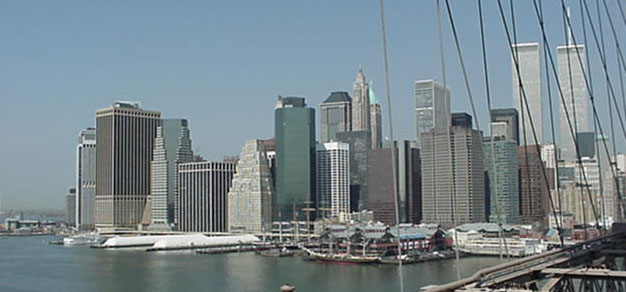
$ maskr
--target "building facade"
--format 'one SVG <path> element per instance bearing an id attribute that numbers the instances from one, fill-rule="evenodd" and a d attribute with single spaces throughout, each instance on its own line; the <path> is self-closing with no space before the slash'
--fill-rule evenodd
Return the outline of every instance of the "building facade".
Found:
<path id="1" fill-rule="evenodd" d="M 422 147 L 421 151 L 422 163 L 421 173 L 422 177 L 422 202 L 423 218 L 422 223 L 434 223 L 449 227 L 466 223 L 485 221 L 485 189 L 484 156 L 482 144 L 482 133 L 467 127 L 455 126 L 448 129 L 434 129 L 422 135 Z"/>
<path id="2" fill-rule="evenodd" d="M 151 219 L 149 223 L 152 228 L 166 228 L 175 222 L 175 210 L 177 191 L 177 164 L 193 161 L 193 155 L 187 119 L 163 119 L 160 126 L 157 129 L 157 135 L 155 139 L 153 158 L 151 164 L 151 182 L 150 199 L 151 203 L 149 207 L 150 216 L 144 216 Z"/>
<path id="3" fill-rule="evenodd" d="M 328 98 L 320 105 L 321 131 L 321 139 L 322 143 L 336 141 L 336 133 L 338 132 L 351 131 L 352 100 L 347 92 L 332 92 Z"/>
<path id="4" fill-rule="evenodd" d="M 233 177 L 232 185 L 228 193 L 228 230 L 232 233 L 253 233 L 270 232 L 272 227 L 271 203 L 274 190 L 273 191 L 272 175 L 268 158 L 264 145 L 261 140 L 249 139 L 245 144 L 239 156 L 239 160 L 236 167 L 236 172 Z"/>
<path id="5" fill-rule="evenodd" d="M 513 51 L 512 60 L 512 86 L 514 106 L 519 115 L 519 139 L 520 145 L 532 145 L 543 142 L 543 133 L 542 129 L 543 121 L 541 93 L 541 78 L 539 43 L 519 43 L 512 46 Z M 535 143 L 531 124 L 531 120 L 534 125 L 538 141 Z M 517 71 L 516 60 L 519 65 L 519 76 Z M 524 101 L 525 96 L 528 107 Z M 530 108 L 530 112 L 526 109 Z"/>
<path id="6" fill-rule="evenodd" d="M 349 144 L 350 166 L 350 198 L 351 211 L 354 212 L 368 209 L 370 208 L 369 199 L 369 178 L 368 174 L 369 170 L 368 164 L 371 145 L 371 136 L 369 131 L 354 131 L 350 132 L 341 132 L 337 133 L 337 141 Z"/>
<path id="7" fill-rule="evenodd" d="M 153 149 L 156 130 L 160 122 L 160 112 L 144 110 L 140 108 L 138 103 L 117 102 L 113 105 L 96 111 L 96 176 L 95 215 L 95 227 L 112 228 L 135 228 L 141 221 L 150 189 L 150 162 L 153 156 Z"/>
<path id="8" fill-rule="evenodd" d="M 557 54 L 558 76 L 560 83 L 560 90 L 563 94 L 564 104 L 560 101 L 560 146 L 562 150 L 562 158 L 565 160 L 574 161 L 577 159 L 576 148 L 569 123 L 570 122 L 574 133 L 589 132 L 590 128 L 589 111 L 589 98 L 586 85 L 585 77 L 586 51 L 584 45 L 567 45 L 557 47 Z M 579 61 L 579 55 L 582 62 L 582 67 Z M 569 116 L 569 122 L 566 113 L 566 109 Z"/>
<path id="9" fill-rule="evenodd" d="M 308 201 L 315 201 L 315 114 L 314 109 L 306 107 L 305 98 L 293 97 L 280 97 L 276 105 L 275 112 L 276 169 L 275 184 L 276 195 L 272 207 L 274 221 L 291 221 L 295 218 L 304 219 L 305 215 L 300 210 L 306 207 Z"/>
<path id="10" fill-rule="evenodd" d="M 69 188 L 68 193 L 66 196 L 66 214 L 65 223 L 69 226 L 75 226 L 77 225 L 76 218 L 76 207 L 77 203 L 76 190 L 75 188 Z"/>
<path id="11" fill-rule="evenodd" d="M 372 149 L 378 149 L 382 147 L 382 111 L 380 103 L 377 101 L 376 96 L 373 90 L 373 82 L 370 82 L 369 87 L 370 111 L 370 119 L 371 129 L 370 127 L 371 137 Z"/>
<path id="12" fill-rule="evenodd" d="M 371 126 L 370 121 L 369 85 L 366 80 L 366 78 L 361 68 L 360 67 L 357 73 L 355 81 L 353 85 L 352 106 L 352 130 L 357 131 L 369 131 Z"/>
<path id="13" fill-rule="evenodd" d="M 338 142 L 328 142 L 330 143 L 318 144 L 316 156 L 316 199 L 319 218 L 338 218 L 340 213 L 350 213 L 350 173 L 349 144 Z"/>
<path id="14" fill-rule="evenodd" d="M 451 121 L 450 100 L 450 90 L 434 80 L 419 80 L 414 82 L 415 115 L 416 131 L 416 136 L 417 146 L 421 148 L 421 134 L 429 132 L 432 128 L 443 129 L 447 129 L 450 125 Z"/>
<path id="15" fill-rule="evenodd" d="M 514 108 L 504 108 L 500 109 L 491 109 L 491 120 L 492 126 L 493 136 L 504 136 L 508 140 L 514 140 L 519 146 L 519 118 L 517 110 Z"/>
<path id="16" fill-rule="evenodd" d="M 179 164 L 178 179 L 179 186 L 178 205 L 178 230 L 188 232 L 227 232 L 228 228 L 227 222 L 228 206 L 228 199 L 227 195 L 230 189 L 236 165 L 231 163 L 215 162 L 201 161 L 203 162 L 191 162 Z"/>
<path id="17" fill-rule="evenodd" d="M 483 146 L 485 153 L 485 166 L 488 172 L 489 184 L 490 203 L 489 220 L 491 222 L 505 224 L 520 224 L 521 222 L 519 203 L 520 202 L 519 191 L 518 168 L 518 146 L 516 141 L 504 139 L 501 135 L 500 137 L 494 137 L 493 141 L 489 138 L 485 138 Z"/>
<path id="18" fill-rule="evenodd" d="M 76 226 L 81 229 L 88 230 L 94 228 L 94 211 L 96 184 L 96 132 L 95 128 L 91 127 L 80 131 L 78 137 L 78 141 L 76 151 L 76 203 L 75 210 Z"/>
<path id="19" fill-rule="evenodd" d="M 550 210 L 549 191 L 551 187 L 546 181 L 542 167 L 544 167 L 540 156 L 541 150 L 541 146 L 537 145 L 521 146 L 518 149 L 520 196 L 520 212 L 523 224 L 532 224 L 540 226 L 546 226 L 547 222 L 547 217 Z M 546 175 L 551 182 L 550 175 L 554 172 L 549 169 L 545 169 Z"/>

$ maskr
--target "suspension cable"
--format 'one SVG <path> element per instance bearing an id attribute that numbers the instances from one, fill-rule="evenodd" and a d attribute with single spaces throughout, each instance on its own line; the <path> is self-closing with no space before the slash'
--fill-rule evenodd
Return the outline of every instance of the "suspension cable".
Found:
<path id="1" fill-rule="evenodd" d="M 392 168 L 392 172 L 393 192 L 395 209 L 396 225 L 397 232 L 398 272 L 400 284 L 400 291 L 404 292 L 404 286 L 402 264 L 402 247 L 400 229 L 400 218 L 399 205 L 397 193 L 396 172 L 396 152 L 393 131 L 392 104 L 388 55 L 387 46 L 386 31 L 384 11 L 383 0 L 379 0 L 379 5 L 381 25 L 382 37 L 383 58 L 386 87 L 389 129 L 392 146 L 391 152 L 392 154 L 391 164 Z"/>
<path id="2" fill-rule="evenodd" d="M 593 34 L 596 46 L 598 50 L 604 71 L 606 80 L 610 89 L 612 99 L 617 108 L 618 107 L 615 97 L 614 91 L 609 77 L 606 63 L 606 59 L 600 48 L 597 35 L 587 3 L 583 0 L 583 3 L 585 7 L 585 11 Z M 582 71 L 585 83 L 589 91 L 589 98 L 591 101 L 594 117 L 597 121 L 600 132 L 604 137 L 604 134 L 595 103 L 593 92 L 589 85 L 589 79 L 590 79 L 584 69 Z M 616 187 L 621 201 L 621 193 L 618 188 L 620 188 L 616 172 L 611 167 L 612 175 L 616 182 Z M 623 121 L 619 112 L 618 111 L 618 116 L 624 137 L 626 138 L 626 132 Z M 610 157 L 610 152 L 605 139 L 603 139 L 602 142 L 608 157 Z M 576 49 L 579 64 L 583 64 L 580 56 L 580 52 Z M 563 11 L 566 11 L 564 0 L 561 0 L 561 6 Z M 568 25 L 571 29 L 572 25 L 568 18 Z M 626 211 L 625 207 L 621 205 L 622 212 Z M 576 44 L 576 38 L 572 35 L 575 46 Z M 611 100 L 609 99 L 609 105 Z"/>
<path id="3" fill-rule="evenodd" d="M 514 55 L 514 51 L 510 33 L 502 5 L 501 0 L 497 1 L 501 18 L 507 38 L 510 50 L 512 55 Z M 523 85 L 520 88 L 522 92 L 522 96 L 527 110 L 529 111 L 528 103 L 526 97 L 526 93 L 521 79 L 520 70 L 520 66 L 518 60 L 514 57 L 514 63 L 516 70 L 518 78 L 518 82 Z M 556 214 L 554 203 L 553 199 L 551 194 L 549 194 L 550 204 L 552 208 L 557 227 L 560 231 L 560 223 Z M 535 129 L 534 124 L 531 117 L 531 123 L 530 123 L 535 143 L 538 141 Z M 543 162 L 542 162 L 542 167 L 541 167 L 544 180 L 548 184 L 549 183 Z M 539 159 L 541 162 L 541 155 L 539 151 L 536 151 Z"/>

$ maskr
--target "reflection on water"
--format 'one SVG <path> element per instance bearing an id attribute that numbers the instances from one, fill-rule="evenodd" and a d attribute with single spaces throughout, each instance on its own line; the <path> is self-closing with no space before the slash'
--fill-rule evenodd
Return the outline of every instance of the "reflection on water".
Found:
<path id="1" fill-rule="evenodd" d="M 299 291 L 398 291 L 397 266 L 381 265 L 365 265 L 361 266 L 326 264 L 304 261 L 297 257 L 278 258 L 260 257 L 251 253 L 237 254 L 197 255 L 190 251 L 169 253 L 159 252 L 149 253 L 139 250 L 102 250 L 79 246 L 70 247 L 46 244 L 50 237 L 12 237 L 0 241 L 0 291 L 276 291 L 284 283 L 295 285 Z M 441 261 L 403 266 L 405 286 L 408 291 L 414 291 L 423 285 L 444 283 L 455 280 L 457 263 L 454 259 Z M 465 258 L 458 262 L 461 275 L 468 276 L 477 270 L 500 262 L 499 258 Z"/>

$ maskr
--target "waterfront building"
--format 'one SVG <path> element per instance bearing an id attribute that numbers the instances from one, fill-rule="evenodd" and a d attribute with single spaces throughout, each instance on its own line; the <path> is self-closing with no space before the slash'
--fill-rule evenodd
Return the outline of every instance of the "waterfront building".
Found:
<path id="1" fill-rule="evenodd" d="M 473 125 L 472 122 L 472 116 L 467 113 L 452 113 L 451 116 L 451 126 L 457 126 L 469 128 L 471 129 Z"/>
<path id="2" fill-rule="evenodd" d="M 499 109 L 491 109 L 491 120 L 492 126 L 493 136 L 504 136 L 506 140 L 514 140 L 519 146 L 519 118 L 517 110 L 514 108 L 503 108 Z"/>
<path id="3" fill-rule="evenodd" d="M 382 113 L 381 106 L 377 100 L 375 94 L 373 90 L 373 82 L 370 82 L 369 87 L 370 111 L 370 119 L 371 129 L 370 127 L 371 137 L 372 149 L 378 149 L 382 147 Z"/>
<path id="4" fill-rule="evenodd" d="M 76 207 L 77 203 L 76 196 L 76 189 L 74 188 L 69 188 L 68 193 L 66 196 L 66 214 L 65 223 L 69 226 L 75 226 L 76 224 Z"/>
<path id="5" fill-rule="evenodd" d="M 178 230 L 188 232 L 227 232 L 228 228 L 227 223 L 228 204 L 227 199 L 227 195 L 230 189 L 236 165 L 231 163 L 201 161 L 203 162 L 191 162 L 179 164 L 178 175 L 179 190 L 178 201 Z"/>
<path id="6" fill-rule="evenodd" d="M 253 233 L 270 232 L 272 227 L 271 203 L 274 190 L 273 191 L 272 175 L 269 162 L 263 141 L 262 140 L 250 139 L 245 144 L 240 154 L 235 173 L 232 180 L 232 185 L 228 193 L 228 231 L 231 233 Z"/>
<path id="7" fill-rule="evenodd" d="M 76 148 L 76 203 L 75 210 L 76 226 L 81 229 L 93 229 L 94 225 L 94 211 L 96 184 L 96 128 L 90 127 L 79 131 L 78 140 Z"/>
<path id="8" fill-rule="evenodd" d="M 332 92 L 330 95 L 320 106 L 321 129 L 320 134 L 322 143 L 336 141 L 336 133 L 338 132 L 351 131 L 352 100 L 347 92 Z"/>
<path id="9" fill-rule="evenodd" d="M 273 198 L 272 210 L 273 214 L 273 221 L 292 221 L 296 216 L 303 220 L 305 216 L 300 210 L 306 207 L 306 202 L 315 200 L 315 113 L 314 109 L 307 107 L 304 98 L 296 97 L 279 97 L 275 110 L 276 171 L 275 180 L 276 194 Z"/>
<path id="10" fill-rule="evenodd" d="M 337 141 L 349 144 L 350 186 L 350 210 L 353 212 L 369 209 L 369 197 L 368 164 L 371 145 L 371 136 L 369 131 L 354 131 L 350 132 L 341 132 L 337 133 Z"/>
<path id="11" fill-rule="evenodd" d="M 371 126 L 370 123 L 370 110 L 369 87 L 362 69 L 363 68 L 359 68 L 356 77 L 355 81 L 353 85 L 352 106 L 352 130 L 357 131 L 369 131 Z"/>
<path id="12" fill-rule="evenodd" d="M 550 210 L 549 191 L 552 187 L 547 184 L 542 169 L 543 163 L 539 155 L 541 154 L 541 145 L 531 145 L 529 146 L 519 146 L 518 152 L 520 199 L 520 212 L 523 224 L 533 224 L 541 226 L 546 226 L 547 222 L 547 216 Z M 553 170 L 545 169 L 549 181 L 553 181 L 551 177 Z"/>
<path id="13" fill-rule="evenodd" d="M 578 149 L 581 157 L 596 157 L 596 136 L 594 132 L 578 132 L 576 134 L 578 145 Z M 575 155 L 573 161 L 578 161 Z"/>
<path id="14" fill-rule="evenodd" d="M 520 116 L 519 131 L 519 145 L 532 145 L 538 143 L 542 143 L 543 139 L 542 129 L 543 125 L 542 103 L 541 96 L 541 78 L 539 43 L 519 43 L 513 44 L 512 67 L 512 87 L 514 104 L 515 108 Z M 531 119 L 534 125 L 538 141 L 535 142 L 532 130 Z M 518 61 L 520 74 L 519 79 L 515 63 L 516 55 Z M 525 95 L 528 107 L 524 101 Z M 519 83 L 521 78 L 522 84 Z M 526 109 L 530 108 L 530 112 Z"/>
<path id="15" fill-rule="evenodd" d="M 95 206 L 95 227 L 112 228 L 135 228 L 141 221 L 150 189 L 150 162 L 153 157 L 154 138 L 156 137 L 156 130 L 160 122 L 160 112 L 141 109 L 139 103 L 125 102 L 117 102 L 111 106 L 96 111 L 96 183 Z"/>
<path id="16" fill-rule="evenodd" d="M 492 139 L 487 136 L 484 140 L 483 148 L 485 152 L 485 166 L 488 172 L 490 191 L 489 221 L 496 223 L 517 224 L 521 223 L 519 203 L 520 199 L 519 192 L 518 169 L 518 146 L 515 140 L 505 139 L 503 135 Z"/>
<path id="17" fill-rule="evenodd" d="M 443 129 L 447 129 L 450 125 L 451 121 L 450 100 L 450 90 L 434 80 L 416 80 L 414 84 L 415 114 L 416 132 L 416 139 L 418 148 L 421 147 L 421 134 L 429 132 L 432 128 Z"/>
<path id="18" fill-rule="evenodd" d="M 422 145 L 421 153 L 422 161 L 421 173 L 422 177 L 422 206 L 423 218 L 422 222 L 439 224 L 448 227 L 465 223 L 485 221 L 485 191 L 484 154 L 482 144 L 482 133 L 467 127 L 459 126 L 454 126 L 446 129 L 434 129 L 421 135 Z"/>
<path id="19" fill-rule="evenodd" d="M 560 102 L 560 144 L 563 159 L 572 161 L 576 160 L 576 149 L 569 125 L 567 116 L 565 110 L 569 113 L 569 117 L 574 133 L 589 132 L 590 128 L 589 111 L 589 101 L 585 79 L 584 75 L 586 70 L 586 52 L 585 45 L 572 45 L 570 41 L 567 46 L 557 46 L 557 54 L 558 76 L 560 83 L 560 90 L 563 94 L 564 104 Z"/>
<path id="20" fill-rule="evenodd" d="M 150 229 L 168 229 L 171 225 L 175 223 L 175 207 L 177 188 L 177 165 L 181 163 L 189 162 L 193 161 L 193 155 L 187 119 L 163 119 L 160 126 L 157 129 L 157 133 L 154 144 L 153 157 L 151 164 L 151 173 L 150 208 L 146 208 L 150 214 L 143 217 L 149 218 Z"/>
<path id="21" fill-rule="evenodd" d="M 319 218 L 338 218 L 341 213 L 350 213 L 350 175 L 349 152 L 349 144 L 338 142 L 328 142 L 330 143 L 318 144 L 316 156 L 316 199 Z"/>

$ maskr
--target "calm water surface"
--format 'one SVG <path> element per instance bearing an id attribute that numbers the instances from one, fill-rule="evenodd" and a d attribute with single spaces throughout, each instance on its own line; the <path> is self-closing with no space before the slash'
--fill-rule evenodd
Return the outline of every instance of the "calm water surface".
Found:
<path id="1" fill-rule="evenodd" d="M 257 256 L 252 253 L 211 255 L 197 255 L 190 252 L 150 253 L 139 250 L 103 250 L 80 246 L 71 247 L 47 244 L 53 237 L 0 237 L 0 291 L 278 291 L 281 284 L 288 283 L 296 286 L 298 291 L 399 291 L 398 267 L 386 265 L 365 265 L 361 266 L 328 264 L 304 261 L 298 257 L 288 258 L 269 258 Z M 444 283 L 455 280 L 457 263 L 463 276 L 469 275 L 479 269 L 499 263 L 499 258 L 462 258 L 458 263 L 454 260 L 449 260 L 403 266 L 406 291 L 416 291 L 423 285 Z"/>

